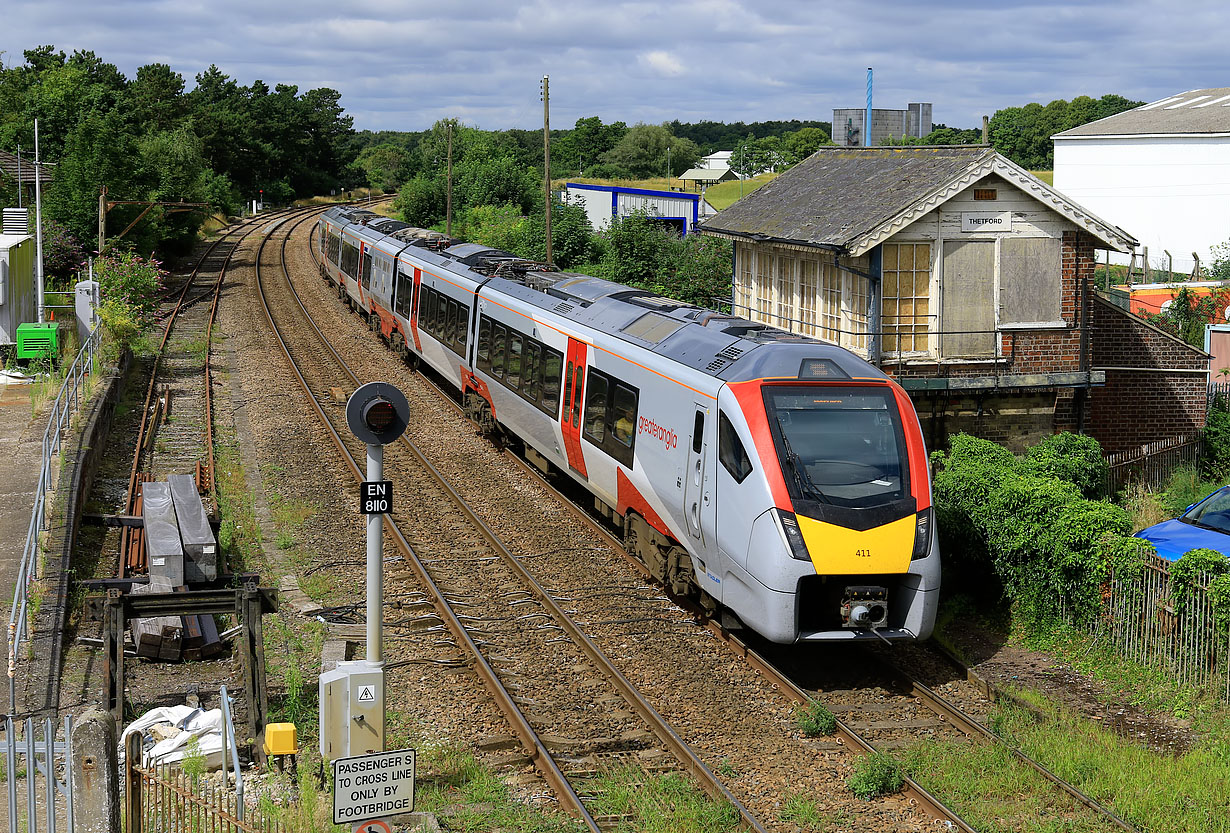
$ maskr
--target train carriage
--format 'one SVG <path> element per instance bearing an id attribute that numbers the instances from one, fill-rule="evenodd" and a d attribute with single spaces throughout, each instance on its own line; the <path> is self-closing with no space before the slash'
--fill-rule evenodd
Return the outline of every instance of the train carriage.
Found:
<path id="1" fill-rule="evenodd" d="M 776 642 L 927 638 L 933 627 L 940 577 L 926 453 L 916 415 L 905 392 L 880 371 L 847 351 L 742 319 L 682 304 L 602 279 L 559 273 L 480 245 L 442 245 L 435 251 L 407 247 L 399 255 L 392 305 L 416 336 L 403 351 L 425 361 L 456 385 L 471 417 L 521 440 L 532 462 L 564 472 L 593 494 L 596 507 L 622 528 L 626 544 L 659 580 L 680 594 L 693 593 L 714 610 L 720 606 L 766 637 Z M 417 291 L 407 318 L 403 298 L 411 274 Z"/>

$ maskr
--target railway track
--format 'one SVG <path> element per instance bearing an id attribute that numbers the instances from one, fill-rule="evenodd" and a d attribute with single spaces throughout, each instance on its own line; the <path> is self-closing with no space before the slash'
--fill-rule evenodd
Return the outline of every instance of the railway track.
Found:
<path id="1" fill-rule="evenodd" d="M 462 648 L 561 806 L 595 832 L 620 820 L 597 816 L 588 809 L 596 797 L 588 783 L 595 774 L 617 763 L 636 767 L 648 773 L 683 770 L 709 795 L 736 808 L 745 830 L 764 831 L 761 822 L 733 795 L 542 586 L 525 570 L 512 550 L 414 444 L 405 438 L 384 451 L 385 477 L 397 480 L 402 505 L 432 506 L 432 524 L 417 524 L 409 534 L 410 519 L 399 512 L 385 518 L 391 545 L 410 566 L 456 644 Z M 361 482 L 364 446 L 349 433 L 336 391 L 351 391 L 362 382 L 319 330 L 294 289 L 285 264 L 285 248 L 294 226 L 284 234 L 275 270 L 266 262 L 264 242 L 258 258 L 257 286 L 266 315 L 301 387 L 354 477 Z M 389 629 L 394 640 L 402 629 L 394 623 Z"/>
<path id="2" fill-rule="evenodd" d="M 204 251 L 186 278 L 164 323 L 161 338 L 153 358 L 129 476 L 124 508 L 126 514 L 140 514 L 140 482 L 195 471 L 199 484 L 215 498 L 211 473 L 213 455 L 211 338 L 225 275 L 234 254 L 249 236 L 285 214 L 321 209 L 293 209 L 247 220 L 214 240 Z M 125 527 L 122 532 L 117 576 L 124 577 L 146 571 L 141 529 Z"/>

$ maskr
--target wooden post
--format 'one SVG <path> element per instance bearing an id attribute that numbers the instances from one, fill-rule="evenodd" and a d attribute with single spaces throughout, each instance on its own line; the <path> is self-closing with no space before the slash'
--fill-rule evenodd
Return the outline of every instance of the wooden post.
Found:
<path id="1" fill-rule="evenodd" d="M 246 691 L 248 695 L 248 721 L 249 733 L 254 745 L 253 754 L 262 765 L 265 761 L 263 746 L 263 736 L 268 708 L 267 694 L 265 686 L 265 663 L 262 620 L 262 602 L 258 586 L 251 582 L 242 589 L 241 616 L 245 632 L 245 649 L 244 654 Z"/>
<path id="2" fill-rule="evenodd" d="M 123 649 L 125 622 L 123 615 L 123 601 L 120 591 L 116 589 L 109 589 L 104 607 L 104 626 L 103 631 L 104 653 L 104 673 L 107 683 L 105 708 L 113 714 L 118 731 L 123 725 L 124 684 L 124 653 Z"/>
<path id="3" fill-rule="evenodd" d="M 142 752 L 142 736 L 140 732 L 133 732 L 127 737 L 125 745 L 125 814 L 124 833 L 143 833 L 143 804 L 142 799 L 143 777 L 138 768 Z"/>

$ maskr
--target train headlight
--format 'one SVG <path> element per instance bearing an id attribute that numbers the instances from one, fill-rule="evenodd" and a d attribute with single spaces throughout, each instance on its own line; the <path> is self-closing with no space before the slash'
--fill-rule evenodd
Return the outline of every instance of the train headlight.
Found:
<path id="1" fill-rule="evenodd" d="M 933 509 L 930 507 L 917 513 L 916 531 L 912 556 L 912 560 L 922 559 L 928 556 L 930 552 L 931 534 L 931 526 L 933 518 Z"/>
<path id="2" fill-rule="evenodd" d="M 783 538 L 792 557 L 798 560 L 805 561 L 811 560 L 795 514 L 779 509 L 775 509 L 775 516 L 778 522 L 778 526 Z"/>

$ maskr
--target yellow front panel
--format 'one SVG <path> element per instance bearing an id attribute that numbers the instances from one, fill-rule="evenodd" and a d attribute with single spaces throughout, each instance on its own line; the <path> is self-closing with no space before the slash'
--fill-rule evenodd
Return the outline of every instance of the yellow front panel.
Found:
<path id="1" fill-rule="evenodd" d="M 819 574 L 905 573 L 910 565 L 916 527 L 916 516 L 911 514 L 896 521 L 861 532 L 798 515 L 797 520 L 813 564 Z"/>

